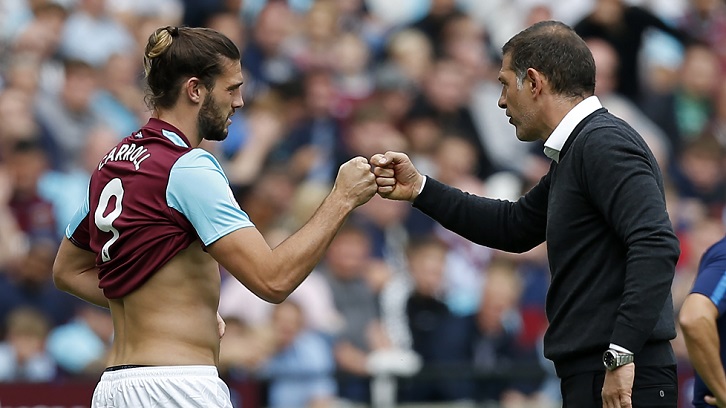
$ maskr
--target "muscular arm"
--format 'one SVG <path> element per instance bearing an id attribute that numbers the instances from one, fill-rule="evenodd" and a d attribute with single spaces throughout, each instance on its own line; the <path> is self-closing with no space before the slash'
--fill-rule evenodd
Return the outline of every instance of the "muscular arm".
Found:
<path id="1" fill-rule="evenodd" d="M 95 254 L 75 246 L 69 239 L 63 238 L 53 266 L 53 279 L 56 287 L 90 303 L 103 307 L 108 308 L 108 301 L 99 287 L 98 269 L 96 266 Z"/>
<path id="2" fill-rule="evenodd" d="M 305 279 L 322 257 L 337 231 L 353 208 L 349 202 L 334 191 L 326 199 L 308 222 L 298 231 L 274 249 L 270 249 L 264 238 L 256 228 L 242 228 L 224 236 L 208 247 L 208 252 L 226 269 L 256 295 L 269 302 L 278 303 L 282 301 Z"/>
<path id="3" fill-rule="evenodd" d="M 698 293 L 692 293 L 686 298 L 679 315 L 679 322 L 683 332 L 690 359 L 696 371 L 719 402 L 726 402 L 726 376 L 720 356 L 720 343 L 716 323 L 718 316 L 718 309 L 708 297 Z"/>

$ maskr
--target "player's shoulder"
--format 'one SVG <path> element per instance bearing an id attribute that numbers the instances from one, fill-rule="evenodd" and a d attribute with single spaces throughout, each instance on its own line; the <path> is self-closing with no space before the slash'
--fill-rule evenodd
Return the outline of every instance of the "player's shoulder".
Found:
<path id="1" fill-rule="evenodd" d="M 719 261 L 726 261 L 726 237 L 724 237 L 710 246 L 706 251 L 703 256 L 704 263 Z"/>
<path id="2" fill-rule="evenodd" d="M 173 167 L 173 170 L 192 169 L 208 169 L 221 171 L 222 167 L 216 158 L 209 152 L 201 148 L 194 148 L 185 153 L 178 158 Z"/>
<path id="3" fill-rule="evenodd" d="M 181 184 L 186 185 L 193 184 L 197 186 L 210 186 L 211 184 L 220 182 L 228 185 L 229 181 L 222 167 L 216 158 L 212 154 L 205 150 L 200 148 L 193 148 L 179 157 L 171 168 L 169 174 L 169 183 L 170 187 Z"/>

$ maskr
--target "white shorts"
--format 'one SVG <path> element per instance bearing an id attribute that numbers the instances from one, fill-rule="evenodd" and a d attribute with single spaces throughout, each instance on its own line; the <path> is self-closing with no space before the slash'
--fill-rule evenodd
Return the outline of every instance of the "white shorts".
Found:
<path id="1" fill-rule="evenodd" d="M 136 367 L 104 372 L 94 392 L 91 408 L 134 408 L 151 407 L 198 408 L 207 407 L 232 408 L 229 388 L 219 377 L 216 367 L 212 366 L 156 366 L 152 367 Z"/>

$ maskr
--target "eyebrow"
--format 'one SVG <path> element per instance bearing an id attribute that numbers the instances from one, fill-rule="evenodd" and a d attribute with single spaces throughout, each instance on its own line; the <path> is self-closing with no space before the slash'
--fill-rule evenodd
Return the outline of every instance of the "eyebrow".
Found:
<path id="1" fill-rule="evenodd" d="M 244 81 L 240 81 L 240 82 L 234 84 L 228 87 L 227 86 L 227 90 L 233 90 L 238 88 L 244 84 Z"/>

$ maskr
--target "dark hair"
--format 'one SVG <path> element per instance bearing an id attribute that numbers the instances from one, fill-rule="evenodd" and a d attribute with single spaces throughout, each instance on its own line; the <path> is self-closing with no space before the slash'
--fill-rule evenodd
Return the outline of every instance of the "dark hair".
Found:
<path id="1" fill-rule="evenodd" d="M 519 83 L 525 78 L 527 69 L 532 68 L 543 74 L 549 81 L 555 93 L 569 97 L 586 97 L 594 94 L 595 80 L 595 65 L 593 57 L 586 43 L 569 26 L 557 21 L 544 21 L 535 24 L 522 31 L 509 40 L 502 48 L 503 55 L 511 55 L 510 63 Z"/>
<path id="2" fill-rule="evenodd" d="M 147 85 L 146 103 L 152 109 L 172 107 L 176 102 L 183 79 L 194 76 L 198 78 L 206 88 L 212 90 L 216 77 L 222 73 L 226 58 L 230 60 L 240 60 L 241 56 L 238 48 L 229 38 L 214 30 L 206 28 L 174 27 L 169 26 L 156 29 L 150 36 L 144 52 L 144 66 Z"/>

